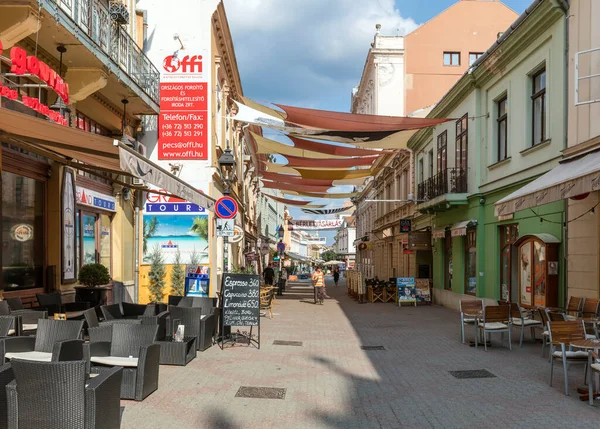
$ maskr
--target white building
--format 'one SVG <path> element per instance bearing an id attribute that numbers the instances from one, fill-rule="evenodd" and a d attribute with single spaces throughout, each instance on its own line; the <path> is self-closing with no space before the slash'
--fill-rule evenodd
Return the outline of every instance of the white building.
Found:
<path id="1" fill-rule="evenodd" d="M 344 217 L 344 221 L 341 227 L 336 232 L 334 250 L 345 263 L 347 269 L 351 269 L 355 268 L 356 250 L 355 242 L 356 238 L 356 218 L 353 216 Z"/>

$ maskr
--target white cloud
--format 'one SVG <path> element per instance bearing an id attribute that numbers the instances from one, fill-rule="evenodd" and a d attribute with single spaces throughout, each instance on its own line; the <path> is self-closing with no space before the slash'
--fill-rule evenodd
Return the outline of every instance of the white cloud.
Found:
<path id="1" fill-rule="evenodd" d="M 413 20 L 403 18 L 392 0 L 225 0 L 225 4 L 245 94 L 261 101 L 270 101 L 335 110 L 348 110 L 351 90 L 359 81 L 370 44 L 373 40 L 376 24 L 381 24 L 383 34 L 404 34 L 418 27 Z"/>

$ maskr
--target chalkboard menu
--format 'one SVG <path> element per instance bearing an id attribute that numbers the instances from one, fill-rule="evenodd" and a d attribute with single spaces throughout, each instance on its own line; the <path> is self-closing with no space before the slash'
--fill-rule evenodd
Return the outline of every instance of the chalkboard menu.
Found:
<path id="1" fill-rule="evenodd" d="M 223 275 L 222 288 L 222 308 L 223 326 L 258 326 L 260 318 L 260 276 L 256 275 L 238 274 L 231 274 L 227 273 Z"/>

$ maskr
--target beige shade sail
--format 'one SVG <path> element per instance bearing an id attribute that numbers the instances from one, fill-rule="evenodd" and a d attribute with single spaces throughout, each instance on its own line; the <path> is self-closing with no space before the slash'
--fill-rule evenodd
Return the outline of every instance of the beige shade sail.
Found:
<path id="1" fill-rule="evenodd" d="M 332 186 L 316 186 L 302 185 L 287 183 L 275 182 L 263 180 L 262 185 L 263 188 L 271 189 L 275 189 L 285 191 L 295 191 L 301 189 L 308 192 L 312 192 L 317 193 L 326 192 Z"/>
<path id="2" fill-rule="evenodd" d="M 275 116 L 285 120 L 285 113 L 276 110 L 255 102 L 247 97 L 241 96 L 243 104 L 247 106 L 257 110 L 268 115 Z"/>
<path id="3" fill-rule="evenodd" d="M 600 150 L 594 152 L 565 159 L 558 166 L 511 194 L 495 203 L 495 216 L 504 216 L 522 210 L 535 207 L 568 198 L 575 197 L 590 192 L 600 190 Z"/>
<path id="4" fill-rule="evenodd" d="M 407 130 L 395 133 L 383 139 L 376 142 L 368 143 L 355 143 L 356 146 L 366 149 L 395 149 L 400 150 L 407 149 L 410 138 L 420 130 Z"/>
<path id="5" fill-rule="evenodd" d="M 299 191 L 295 191 L 297 195 L 309 197 L 314 198 L 340 199 L 352 198 L 358 196 L 359 194 L 358 192 L 348 193 L 308 193 Z"/>
<path id="6" fill-rule="evenodd" d="M 263 163 L 267 169 L 268 172 L 283 174 L 292 175 L 292 176 L 301 177 L 299 172 L 296 169 L 277 164 L 267 162 L 263 162 Z"/>
<path id="7" fill-rule="evenodd" d="M 274 196 L 267 193 L 265 193 L 265 195 L 274 200 L 283 204 L 301 207 L 306 208 L 321 208 L 326 206 L 324 205 L 312 204 L 312 202 L 308 201 L 296 200 L 292 200 L 284 198 Z"/>
<path id="8" fill-rule="evenodd" d="M 288 155 L 293 156 L 317 159 L 340 159 L 345 157 L 316 152 L 314 151 L 300 149 L 293 146 L 286 145 L 276 141 L 260 136 L 257 134 L 250 132 L 256 143 L 258 148 L 257 153 L 260 154 L 279 154 L 284 156 Z"/>
<path id="9" fill-rule="evenodd" d="M 304 179 L 321 179 L 342 180 L 364 178 L 371 176 L 375 176 L 379 171 L 379 169 L 375 169 L 337 170 L 330 169 L 326 170 L 320 169 L 305 169 L 297 168 L 295 169 Z"/>

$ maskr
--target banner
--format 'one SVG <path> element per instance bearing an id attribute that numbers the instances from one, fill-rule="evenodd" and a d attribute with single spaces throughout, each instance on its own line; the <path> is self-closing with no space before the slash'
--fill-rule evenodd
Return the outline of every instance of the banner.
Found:
<path id="1" fill-rule="evenodd" d="M 314 230 L 337 229 L 341 227 L 343 223 L 343 220 L 336 219 L 334 220 L 288 220 L 288 230 Z"/>

